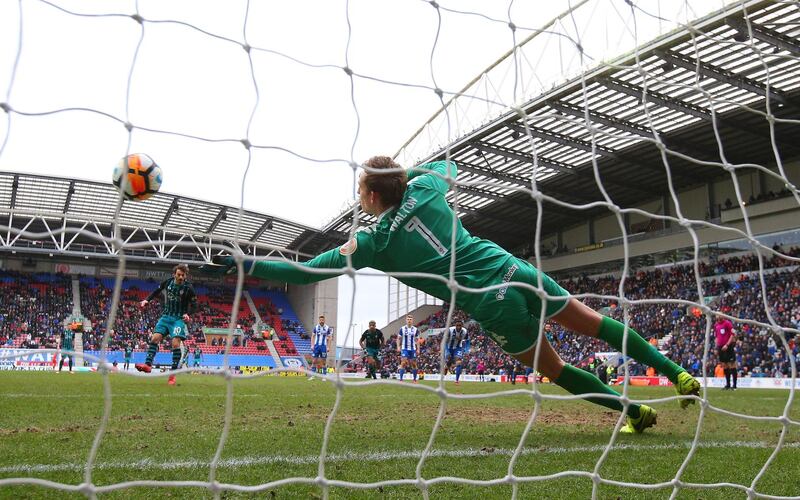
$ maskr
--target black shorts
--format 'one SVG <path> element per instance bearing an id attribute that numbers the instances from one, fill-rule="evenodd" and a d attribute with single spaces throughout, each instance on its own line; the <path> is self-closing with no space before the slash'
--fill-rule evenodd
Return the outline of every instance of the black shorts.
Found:
<path id="1" fill-rule="evenodd" d="M 733 347 L 729 346 L 725 351 L 720 347 L 717 348 L 719 361 L 723 363 L 729 363 L 735 361 L 735 352 Z"/>

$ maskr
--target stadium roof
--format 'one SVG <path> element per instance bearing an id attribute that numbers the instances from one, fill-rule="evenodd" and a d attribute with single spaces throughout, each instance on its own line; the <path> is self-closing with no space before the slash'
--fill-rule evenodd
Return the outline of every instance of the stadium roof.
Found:
<path id="1" fill-rule="evenodd" d="M 771 131 L 765 115 L 767 100 L 775 121 L 775 147 L 783 161 L 800 156 L 799 124 L 780 120 L 800 118 L 800 11 L 795 4 L 767 1 L 736 3 L 661 37 L 613 62 L 599 66 L 531 99 L 521 107 L 524 113 L 508 112 L 426 156 L 416 163 L 451 158 L 460 166 L 458 190 L 458 212 L 464 226 L 477 236 L 488 238 L 517 253 L 530 255 L 537 219 L 537 206 L 530 192 L 534 170 L 537 187 L 545 194 L 577 206 L 605 200 L 595 181 L 593 162 L 597 164 L 605 190 L 616 205 L 627 208 L 670 195 L 667 171 L 654 131 L 666 149 L 671 181 L 676 192 L 731 174 L 721 164 L 720 142 L 728 164 L 776 165 Z M 541 215 L 541 237 L 611 212 L 604 206 L 578 210 L 547 203 Z M 354 211 L 346 211 L 326 227 L 307 249 L 317 252 L 337 242 L 350 228 Z M 360 224 L 371 224 L 375 218 L 362 213 Z M 405 147 L 424 134 L 422 129 Z M 454 115 L 456 99 L 448 103 Z M 456 195 L 452 189 L 447 198 L 452 202 Z"/>
<path id="2" fill-rule="evenodd" d="M 447 195 L 451 203 L 458 195 L 458 214 L 467 229 L 521 255 L 530 255 L 538 214 L 530 189 L 534 176 L 540 192 L 575 206 L 571 208 L 546 202 L 541 218 L 541 237 L 610 213 L 606 206 L 577 207 L 605 200 L 593 177 L 595 162 L 605 190 L 616 205 L 628 208 L 671 195 L 661 145 L 665 146 L 671 182 L 676 193 L 731 174 L 721 164 L 720 142 L 728 164 L 775 165 L 775 153 L 768 120 L 764 116 L 767 101 L 774 118 L 774 145 L 783 162 L 800 156 L 800 128 L 796 122 L 800 106 L 800 10 L 792 3 L 753 0 L 735 4 L 666 34 L 609 63 L 602 64 L 536 95 L 521 106 L 522 113 L 506 112 L 450 142 L 407 163 L 420 163 L 449 157 L 460 165 L 459 186 Z M 97 237 L 110 237 L 118 193 L 110 184 L 15 173 L 0 173 L 0 225 L 41 234 L 60 227 L 87 232 L 42 240 L 41 245 L 61 251 L 82 248 L 80 252 L 114 252 Z M 212 253 L 207 243 L 235 244 L 240 209 L 161 192 L 145 202 L 124 202 L 118 217 L 122 240 L 143 245 L 142 258 L 194 260 L 207 258 Z M 246 252 L 251 241 L 259 245 L 258 255 L 275 252 L 298 258 L 313 255 L 344 242 L 351 228 L 354 210 L 347 210 L 320 230 L 266 214 L 243 211 L 237 244 Z M 425 128 L 405 145 L 399 156 L 409 157 Z M 15 233 L 2 231 L 0 247 L 10 247 Z M 360 213 L 360 226 L 375 222 L 373 217 Z M 160 245 L 160 239 L 180 240 L 180 245 Z M 447 104 L 455 115 L 458 97 Z M 441 113 L 426 124 L 431 126 L 445 114 Z"/>
<path id="3" fill-rule="evenodd" d="M 269 215 L 244 210 L 241 214 L 238 208 L 160 192 L 145 201 L 123 201 L 117 218 L 118 191 L 112 184 L 18 173 L 0 172 L 0 225 L 17 230 L 0 232 L 0 245 L 7 248 L 25 248 L 81 254 L 90 253 L 113 254 L 114 250 L 104 243 L 100 237 L 111 238 L 114 220 L 119 223 L 122 241 L 144 245 L 130 253 L 149 259 L 154 258 L 179 261 L 201 260 L 216 252 L 207 246 L 212 243 L 230 246 L 237 242 L 244 251 L 254 251 L 248 243 L 257 243 L 259 256 L 275 250 L 285 256 L 286 250 L 320 231 L 304 225 Z M 20 230 L 29 233 L 48 233 L 67 229 L 64 235 L 34 240 L 18 238 Z M 180 244 L 161 244 L 160 240 L 180 241 Z"/>

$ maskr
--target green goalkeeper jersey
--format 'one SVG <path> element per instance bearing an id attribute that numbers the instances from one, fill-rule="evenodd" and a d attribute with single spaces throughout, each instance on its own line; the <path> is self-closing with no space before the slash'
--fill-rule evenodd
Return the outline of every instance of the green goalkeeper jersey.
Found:
<path id="1" fill-rule="evenodd" d="M 450 185 L 444 177 L 456 178 L 457 170 L 455 163 L 442 161 L 427 164 L 408 170 L 408 186 L 401 203 L 380 215 L 376 224 L 360 229 L 350 241 L 340 247 L 324 253 L 298 267 L 282 262 L 257 262 L 250 269 L 251 274 L 258 277 L 293 283 L 307 284 L 340 275 L 349 255 L 356 269 L 369 267 L 386 272 L 419 272 L 441 277 L 449 277 L 453 230 L 455 230 L 456 264 L 454 277 L 459 284 L 473 288 L 478 288 L 497 283 L 509 267 L 512 256 L 493 242 L 471 236 L 451 210 L 445 198 Z M 451 294 L 446 282 L 434 278 L 400 277 L 401 282 L 446 301 L 451 301 Z M 482 301 L 488 294 L 459 292 L 455 301 L 460 307 L 469 309 Z M 330 273 L 307 273 L 303 268 L 332 269 Z M 495 291 L 487 293 L 494 296 Z"/>
<path id="2" fill-rule="evenodd" d="M 448 281 L 453 247 L 456 255 L 453 277 L 459 285 L 473 289 L 494 287 L 484 292 L 458 291 L 455 300 L 458 306 L 471 314 L 506 352 L 519 354 L 530 349 L 538 338 L 539 317 L 549 318 L 564 310 L 570 295 L 553 280 L 526 261 L 518 259 L 490 241 L 471 236 L 448 205 L 445 196 L 449 188 L 447 178 L 456 179 L 456 166 L 451 162 L 434 162 L 409 170 L 407 188 L 400 205 L 382 213 L 374 225 L 361 229 L 345 244 L 298 265 L 282 262 L 254 262 L 249 271 L 253 276 L 292 283 L 306 284 L 341 275 L 349 257 L 355 269 L 370 267 L 384 272 L 425 273 L 431 277 L 397 276 L 401 282 L 448 302 L 452 301 Z M 539 282 L 547 298 L 544 302 L 533 289 L 513 285 L 518 282 L 534 288 Z M 319 273 L 307 272 L 311 268 L 324 270 Z"/>

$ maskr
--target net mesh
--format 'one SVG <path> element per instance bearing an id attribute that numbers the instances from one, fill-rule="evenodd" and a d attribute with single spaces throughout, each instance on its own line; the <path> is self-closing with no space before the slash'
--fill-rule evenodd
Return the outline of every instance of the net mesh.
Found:
<path id="1" fill-rule="evenodd" d="M 336 15 L 346 19 L 347 39 L 337 63 L 319 63 L 317 58 L 286 48 L 277 40 L 272 47 L 249 43 L 254 6 L 248 2 L 237 5 L 240 17 L 223 35 L 197 26 L 189 15 L 183 20 L 146 17 L 135 3 L 132 12 L 86 12 L 62 2 L 19 1 L 15 14 L 15 46 L 2 107 L 6 118 L 0 156 L 14 146 L 14 132 L 32 126 L 36 119 L 86 113 L 103 123 L 126 127 L 129 153 L 136 134 L 166 135 L 195 143 L 225 143 L 245 148 L 241 163 L 242 201 L 257 152 L 278 150 L 304 161 L 345 163 L 352 179 L 359 166 L 354 151 L 362 134 L 358 91 L 375 85 L 436 96 L 440 110 L 398 152 L 400 162 L 410 166 L 443 147 L 447 160 L 463 136 L 510 112 L 519 118 L 519 141 L 527 143 L 532 169 L 520 175 L 530 183 L 523 187 L 491 176 L 491 169 L 467 180 L 448 178 L 454 210 L 474 208 L 464 197 L 480 189 L 496 198 L 523 191 L 535 201 L 539 225 L 520 229 L 532 233 L 536 268 L 542 268 L 541 219 L 546 210 L 582 210 L 602 206 L 615 215 L 621 233 L 624 264 L 618 295 L 581 294 L 577 297 L 618 301 L 628 325 L 632 306 L 655 303 L 697 307 L 706 316 L 704 373 L 713 318 L 721 317 L 764 328 L 776 335 L 790 359 L 792 381 L 798 373 L 785 336 L 798 331 L 778 324 L 771 313 L 764 273 L 764 258 L 777 252 L 759 242 L 752 227 L 738 173 L 754 169 L 786 186 L 797 203 L 800 197 L 783 166 L 776 124 L 798 122 L 774 112 L 792 104 L 785 94 L 797 85 L 788 78 L 799 54 L 790 35 L 778 36 L 770 49 L 759 35 L 765 18 L 752 22 L 748 11 L 763 7 L 763 2 L 717 2 L 719 15 L 739 18 L 742 40 L 719 37 L 716 30 L 695 30 L 694 20 L 707 15 L 710 2 L 577 1 L 544 26 L 539 18 L 515 14 L 514 2 L 509 2 L 507 18 L 493 18 L 480 10 L 462 11 L 432 2 L 419 2 L 431 32 L 428 82 L 394 81 L 350 63 L 351 45 L 359 36 L 350 24 L 353 8 L 369 8 L 356 2 L 338 3 Z M 367 483 L 330 479 L 328 466 L 346 457 L 328 452 L 334 423 L 348 387 L 398 383 L 393 381 L 348 381 L 335 374 L 336 399 L 324 427 L 316 477 L 291 477 L 256 485 L 224 484 L 217 481 L 219 466 L 229 465 L 222 457 L 231 430 L 234 406 L 234 380 L 262 376 L 234 374 L 229 368 L 227 347 L 224 368 L 218 375 L 226 380 L 224 423 L 206 481 L 139 480 L 103 485 L 93 483 L 98 451 L 108 428 L 112 407 L 112 392 L 106 360 L 107 335 L 99 358 L 85 356 L 101 366 L 104 397 L 102 418 L 85 464 L 82 484 L 68 484 L 24 476 L 0 479 L 0 485 L 36 485 L 90 496 L 135 487 L 205 487 L 219 499 L 226 491 L 263 492 L 288 484 L 316 484 L 327 498 L 333 488 L 371 490 L 398 485 L 414 485 L 426 499 L 432 486 L 448 483 L 482 486 L 503 484 L 512 486 L 512 498 L 518 498 L 520 484 L 569 477 L 590 478 L 595 498 L 602 484 L 646 490 L 668 489 L 674 498 L 681 490 L 731 487 L 751 497 L 773 497 L 758 491 L 761 478 L 784 447 L 788 433 L 800 423 L 789 417 L 795 390 L 790 389 L 782 415 L 756 416 L 732 412 L 711 404 L 703 391 L 696 431 L 684 459 L 671 480 L 657 483 L 615 481 L 600 472 L 613 449 L 636 449 L 616 442 L 625 417 L 620 415 L 609 440 L 591 471 L 565 470 L 555 474 L 531 475 L 517 467 L 519 458 L 533 452 L 525 446 L 545 400 L 566 400 L 590 397 L 543 394 L 537 382 L 523 388 L 486 394 L 459 394 L 448 391 L 444 383 L 413 387 L 439 397 L 439 409 L 427 444 L 419 453 L 356 455 L 361 460 L 386 460 L 410 456 L 418 459 L 414 477 Z M 244 91 L 253 98 L 236 135 L 200 129 L 176 130 L 171 122 L 156 125 L 137 120 L 136 107 L 156 105 L 133 93 L 133 81 L 153 76 L 138 70 L 143 63 L 140 52 L 157 24 L 184 28 L 191 38 L 246 52 L 245 83 L 232 84 L 229 93 Z M 100 23 L 139 34 L 132 52 L 122 106 L 108 108 L 76 105 L 65 96 L 66 105 L 54 105 L 46 98 L 37 104 L 16 98 L 16 75 L 28 62 L 27 51 L 36 52 L 37 18 Z M 267 143 L 257 124 L 269 78 L 254 60 L 254 54 L 272 56 L 310 76 L 334 70 L 344 72 L 349 102 L 342 109 L 354 120 L 349 159 L 315 159 L 293 140 L 282 146 Z M 530 396 L 535 403 L 515 449 L 494 451 L 510 456 L 506 476 L 483 480 L 452 476 L 427 477 L 422 473 L 430 457 L 477 453 L 436 451 L 434 446 L 451 400 L 499 398 L 515 394 Z M 634 301 L 624 294 L 625 277 L 629 275 L 630 246 L 625 217 L 634 214 L 679 225 L 693 240 L 697 301 L 662 297 Z M 711 411 L 737 418 L 777 423 L 781 428 L 777 443 L 750 484 L 684 482 L 683 472 L 701 447 L 714 445 L 700 441 L 704 418 Z M 711 226 L 748 240 L 758 256 L 761 295 L 768 322 L 728 316 L 705 304 L 699 268 L 701 239 L 697 231 Z M 606 188 L 608 181 L 598 163 L 600 156 L 636 141 L 650 142 L 659 149 L 675 215 L 618 206 Z M 495 26 L 508 53 L 464 88 L 455 91 L 439 84 L 438 52 L 447 40 L 440 36 L 454 18 L 466 18 Z M 672 158 L 679 158 L 701 167 L 728 171 L 743 218 L 743 230 L 724 226 L 686 214 L 673 183 Z M 719 133 L 720 114 L 735 108 L 747 109 L 768 123 L 776 168 L 729 161 Z M 540 188 L 540 183 L 558 173 L 558 165 L 589 158 L 600 198 L 590 203 L 570 203 Z M 734 84 L 729 73 L 713 74 L 702 63 L 694 63 L 691 78 L 674 78 L 661 65 L 665 59 L 672 67 L 689 64 L 708 51 L 745 46 L 753 57 L 743 79 Z M 700 120 L 709 120 L 717 137 L 719 161 L 696 157 L 661 138 L 663 133 Z M 541 114 L 526 104 L 573 78 L 581 82 L 581 89 L 562 110 L 595 108 L 598 113 Z M 607 88 L 632 93 L 627 128 L 603 120 L 602 93 L 594 77 L 612 70 L 623 70 L 606 79 Z M 692 36 L 680 53 L 665 56 L 657 63 L 638 57 L 644 43 L 673 30 L 687 30 Z M 118 219 L 112 236 L 101 238 L 87 231 L 81 232 L 119 251 L 119 268 L 107 325 L 114 325 L 128 251 L 139 248 L 118 238 Z M 543 126 L 553 137 L 568 129 L 581 131 L 581 139 L 571 141 L 556 156 L 539 142 Z M 449 303 L 454 305 L 457 292 L 484 293 L 505 285 L 469 290 L 454 279 L 455 254 L 451 252 L 450 276 L 441 277 L 452 291 Z M 244 282 L 243 253 L 236 253 L 238 272 L 231 324 L 235 324 Z M 3 231 L 34 239 L 60 235 L 57 228 L 44 235 L 4 226 Z M 661 403 L 672 398 L 638 402 L 630 398 L 627 366 L 620 402 Z M 546 297 L 542 284 L 514 284 Z M 626 52 L 634 54 L 634 65 L 615 58 Z M 51 130 L 42 128 L 38 140 L 49 143 Z M 352 205 L 353 222 L 363 218 L 359 206 Z M 796 2 L 774 2 L 776 6 L 797 9 Z M 230 251 L 227 245 L 211 245 L 214 251 Z M 350 264 L 342 272 L 353 278 L 355 269 Z M 453 321 L 454 308 L 449 308 L 447 326 Z M 275 456 L 266 461 L 297 460 Z M 395 278 L 412 277 L 407 273 L 394 273 Z M 358 223 L 350 223 L 349 232 L 353 235 Z M 537 369 L 539 348 L 532 368 Z M 764 109 L 754 105 L 764 100 Z"/>

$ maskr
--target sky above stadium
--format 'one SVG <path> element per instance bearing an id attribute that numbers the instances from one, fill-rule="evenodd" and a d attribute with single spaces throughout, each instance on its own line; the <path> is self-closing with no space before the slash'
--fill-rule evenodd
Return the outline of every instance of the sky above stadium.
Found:
<path id="1" fill-rule="evenodd" d="M 0 169 L 109 182 L 114 164 L 128 152 L 145 152 L 157 161 L 165 173 L 162 191 L 245 208 L 318 227 L 337 216 L 354 197 L 354 172 L 348 161 L 361 162 L 375 154 L 392 155 L 441 106 L 431 87 L 454 93 L 512 47 L 514 40 L 506 22 L 510 16 L 518 26 L 536 28 L 567 8 L 567 2 L 444 1 L 440 4 L 464 13 L 438 11 L 424 1 L 378 2 L 363 0 L 329 1 L 251 2 L 247 13 L 245 1 L 139 1 L 138 12 L 147 21 L 141 26 L 130 17 L 138 6 L 134 1 L 28 0 L 0 3 L 0 98 L 20 113 L 0 119 L 0 140 L 8 138 L 0 156 Z M 352 321 L 359 325 L 373 318 L 383 323 L 373 298 L 387 295 L 385 278 L 360 278 Z M 339 313 L 339 332 L 350 323 L 349 300 L 343 300 Z M 266 149 L 252 149 L 244 188 L 243 180 L 248 164 L 248 152 L 239 140 L 245 138 Z M 349 297 L 353 283 L 343 283 L 339 296 Z M 348 78 L 344 65 L 369 78 Z M 137 127 L 130 134 L 123 125 L 127 120 Z M 245 33 L 247 45 L 265 50 L 244 51 Z"/>
<path id="2" fill-rule="evenodd" d="M 319 227 L 336 216 L 353 197 L 354 173 L 348 161 L 359 163 L 376 154 L 392 155 L 441 105 L 431 87 L 455 92 L 513 46 L 512 32 L 504 22 L 511 16 L 517 25 L 535 28 L 567 8 L 564 2 L 512 2 L 449 1 L 441 4 L 464 13 L 439 12 L 424 1 L 373 2 L 365 0 L 339 1 L 252 2 L 246 14 L 244 1 L 138 1 L 138 12 L 145 20 L 144 29 L 128 15 L 96 16 L 135 13 L 134 1 L 57 0 L 50 4 L 34 0 L 0 3 L 0 91 L 14 109 L 25 115 L 72 109 L 42 116 L 11 115 L 10 126 L 2 119 L 0 137 L 9 137 L 0 159 L 0 169 L 109 182 L 114 164 L 128 151 L 147 153 L 163 167 L 165 192 L 238 206 Z M 241 138 L 266 149 L 253 149 L 244 189 L 242 183 L 249 159 Z M 367 78 L 349 79 L 344 66 Z M 130 135 L 123 124 L 126 120 L 138 127 Z M 264 50 L 243 50 L 244 31 L 248 45 Z M 55 5 L 86 16 L 67 14 Z"/>

